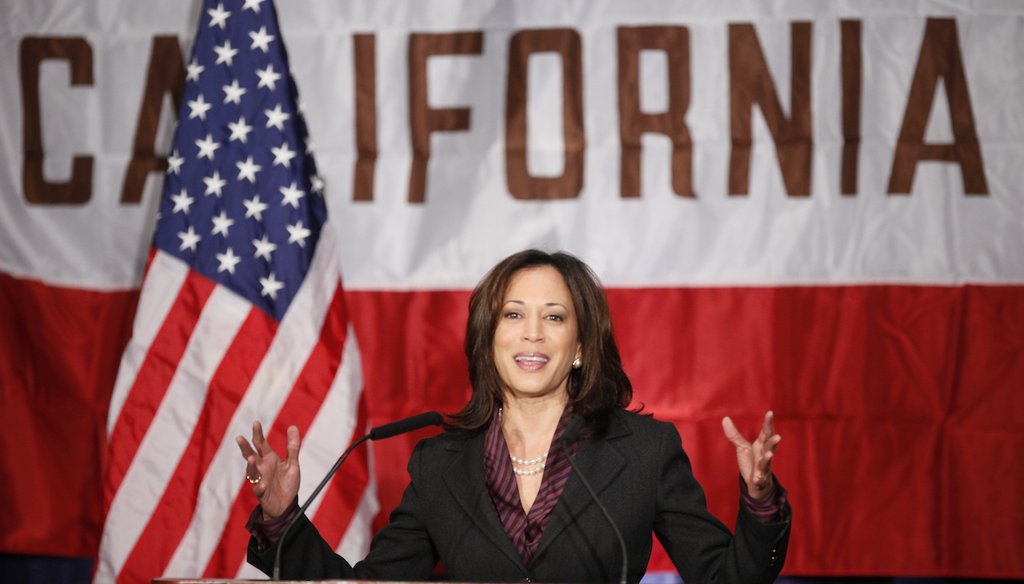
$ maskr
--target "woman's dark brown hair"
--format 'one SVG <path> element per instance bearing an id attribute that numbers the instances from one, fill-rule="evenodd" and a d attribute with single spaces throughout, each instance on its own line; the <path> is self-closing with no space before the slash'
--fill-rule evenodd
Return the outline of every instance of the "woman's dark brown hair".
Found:
<path id="1" fill-rule="evenodd" d="M 570 370 L 568 392 L 576 414 L 586 421 L 586 436 L 600 436 L 604 432 L 608 415 L 613 409 L 627 406 L 632 397 L 632 386 L 622 367 L 619 353 L 614 337 L 608 304 L 599 281 L 589 266 L 574 256 L 564 252 L 552 253 L 531 249 L 511 255 L 492 268 L 476 287 L 470 299 L 465 345 L 472 391 L 471 399 L 462 410 L 451 417 L 453 427 L 468 431 L 477 430 L 487 426 L 502 403 L 502 385 L 494 361 L 493 342 L 506 291 L 513 276 L 521 270 L 545 266 L 553 267 L 561 274 L 570 292 L 577 318 L 582 367 Z"/>

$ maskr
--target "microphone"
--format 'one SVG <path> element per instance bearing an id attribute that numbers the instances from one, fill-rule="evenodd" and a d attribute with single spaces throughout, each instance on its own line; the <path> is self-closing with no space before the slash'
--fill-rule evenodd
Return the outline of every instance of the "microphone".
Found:
<path id="1" fill-rule="evenodd" d="M 373 428 L 368 435 L 369 439 L 376 440 L 384 439 L 433 425 L 441 425 L 443 422 L 441 415 L 432 411 L 423 413 Z"/>
<path id="2" fill-rule="evenodd" d="M 442 425 L 443 419 L 439 413 L 431 411 L 419 414 L 373 428 L 369 433 L 361 437 L 349 446 L 333 465 L 304 504 L 300 507 L 299 511 L 286 527 L 279 538 L 272 571 L 272 580 L 280 580 L 281 556 L 285 540 L 290 530 L 300 517 L 304 515 L 306 510 L 335 474 L 352 451 L 367 440 L 375 440 L 384 439 L 430 426 Z"/>
<path id="3" fill-rule="evenodd" d="M 595 491 L 579 469 L 574 459 L 569 453 L 569 446 L 575 442 L 584 425 L 584 420 L 578 416 L 573 416 L 569 422 L 560 442 L 565 452 L 566 457 L 580 481 L 588 492 L 611 527 L 619 543 L 622 556 L 622 564 L 619 584 L 627 584 L 628 568 L 628 557 L 625 541 L 613 518 L 598 497 Z"/>

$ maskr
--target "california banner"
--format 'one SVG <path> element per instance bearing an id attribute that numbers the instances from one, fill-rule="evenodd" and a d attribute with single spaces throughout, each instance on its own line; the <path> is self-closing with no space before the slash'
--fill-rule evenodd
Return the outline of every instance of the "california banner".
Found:
<path id="1" fill-rule="evenodd" d="M 0 496 L 5 503 L 0 553 L 96 558 L 96 581 L 144 581 L 162 575 L 229 578 L 259 576 L 245 561 L 245 518 L 255 505 L 234 440 L 260 417 L 274 446 L 283 448 L 286 423 L 303 429 L 303 497 L 347 445 L 370 427 L 429 410 L 457 412 L 470 392 L 463 344 L 469 294 L 491 265 L 528 247 L 571 252 L 592 266 L 606 288 L 624 366 L 634 386 L 634 407 L 676 424 L 713 513 L 732 526 L 738 507 L 735 455 L 719 423 L 727 415 L 752 434 L 769 408 L 783 437 L 774 467 L 795 509 L 786 575 L 1024 578 L 1024 508 L 1016 491 L 1024 476 L 1024 116 L 1024 4 L 1017 2 L 604 1 L 500 0 L 132 0 L 4 2 L 0 24 Z M 346 466 L 311 517 L 344 554 L 362 554 L 409 482 L 405 463 L 424 431 L 376 443 Z M 203 228 L 177 235 L 168 222 L 235 189 L 251 188 L 235 217 L 210 211 Z M 224 280 L 252 258 L 274 254 L 294 270 L 251 290 Z M 176 256 L 220 244 L 255 215 L 266 232 L 211 251 L 209 274 L 183 268 Z M 270 291 L 288 296 L 287 313 L 253 312 Z M 246 86 L 210 76 L 225 67 L 245 67 Z M 656 543 L 650 572 L 675 571 Z M 228 165 L 217 174 L 188 176 L 214 163 Z"/>

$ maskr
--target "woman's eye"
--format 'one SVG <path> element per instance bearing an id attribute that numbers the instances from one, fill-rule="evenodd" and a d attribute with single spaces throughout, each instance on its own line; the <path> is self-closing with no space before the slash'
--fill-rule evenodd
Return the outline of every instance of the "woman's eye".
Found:
<path id="1" fill-rule="evenodd" d="M 546 317 L 550 320 L 561 322 L 565 320 L 565 316 L 558 314 L 551 314 Z"/>
<path id="2" fill-rule="evenodd" d="M 521 315 L 517 312 L 512 311 L 504 313 L 503 317 L 507 319 L 515 319 L 520 317 Z"/>

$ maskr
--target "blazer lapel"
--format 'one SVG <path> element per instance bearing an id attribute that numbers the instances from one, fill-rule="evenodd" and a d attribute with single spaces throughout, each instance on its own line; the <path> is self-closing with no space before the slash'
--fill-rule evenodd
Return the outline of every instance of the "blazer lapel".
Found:
<path id="1" fill-rule="evenodd" d="M 630 434 L 629 429 L 619 422 L 618 418 L 612 415 L 607 435 L 601 440 L 595 442 L 583 441 L 579 443 L 575 460 L 577 466 L 598 495 L 622 472 L 626 465 L 626 456 L 615 444 L 616 438 Z M 540 544 L 534 557 L 538 558 L 557 536 L 573 522 L 576 517 L 593 504 L 593 499 L 574 471 L 572 471 L 559 500 L 543 533 Z M 608 502 L 601 500 L 607 506 Z"/>
<path id="2" fill-rule="evenodd" d="M 487 492 L 483 468 L 483 453 L 484 433 L 464 441 L 450 442 L 445 448 L 453 453 L 453 460 L 444 473 L 444 481 L 454 498 L 464 511 L 491 542 L 521 569 L 525 577 L 530 575 L 518 552 L 505 532 Z"/>

